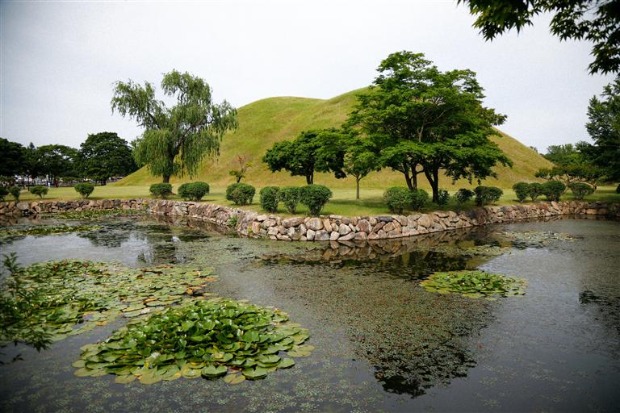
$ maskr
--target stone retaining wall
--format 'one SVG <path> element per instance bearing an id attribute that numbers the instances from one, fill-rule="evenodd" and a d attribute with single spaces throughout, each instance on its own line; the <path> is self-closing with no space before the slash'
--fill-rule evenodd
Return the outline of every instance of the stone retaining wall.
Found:
<path id="1" fill-rule="evenodd" d="M 475 226 L 565 215 L 594 215 L 615 218 L 620 218 L 620 207 L 615 204 L 577 201 L 547 202 L 508 206 L 490 206 L 477 208 L 467 212 L 441 211 L 422 214 L 351 217 L 335 216 L 285 218 L 275 215 L 262 214 L 235 208 L 205 203 L 147 199 L 113 200 L 100 200 L 5 202 L 0 202 L 0 216 L 22 216 L 71 211 L 105 210 L 116 209 L 145 210 L 151 214 L 205 221 L 218 225 L 233 228 L 240 234 L 248 237 L 295 241 L 359 241 L 398 238 Z"/>

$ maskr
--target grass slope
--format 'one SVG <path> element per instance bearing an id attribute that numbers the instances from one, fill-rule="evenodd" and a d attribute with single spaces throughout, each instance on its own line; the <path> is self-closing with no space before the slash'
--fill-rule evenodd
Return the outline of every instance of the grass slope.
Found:
<path id="1" fill-rule="evenodd" d="M 285 186 L 290 185 L 305 185 L 304 177 L 291 177 L 286 171 L 271 173 L 261 159 L 265 152 L 276 142 L 294 138 L 301 132 L 305 130 L 340 126 L 346 119 L 356 101 L 355 96 L 361 90 L 355 90 L 328 100 L 293 97 L 279 97 L 263 99 L 241 107 L 238 111 L 239 128 L 235 131 L 224 135 L 219 158 L 214 160 L 206 160 L 198 175 L 193 179 L 207 182 L 213 187 L 224 188 L 235 180 L 229 174 L 230 170 L 237 168 L 236 157 L 240 155 L 248 157 L 253 165 L 244 181 L 259 188 L 269 185 Z M 517 181 L 534 181 L 534 172 L 540 168 L 549 167 L 550 163 L 536 152 L 509 136 L 498 131 L 501 136 L 492 138 L 514 163 L 512 168 L 499 167 L 495 169 L 499 177 L 486 180 L 483 184 L 509 188 Z M 362 197 L 365 190 L 375 190 L 404 185 L 404 179 L 400 173 L 386 170 L 369 175 L 361 181 Z M 151 177 L 145 167 L 113 185 L 122 186 L 137 186 L 160 182 L 161 177 Z M 314 183 L 323 184 L 334 189 L 352 189 L 356 186 L 354 178 L 336 179 L 328 174 L 316 174 Z M 472 186 L 466 181 L 459 181 L 453 186 L 449 178 L 443 177 L 440 186 L 452 191 L 462 187 Z M 187 177 L 171 179 L 173 184 L 191 180 Z M 421 177 L 422 187 L 428 188 L 425 178 Z"/>

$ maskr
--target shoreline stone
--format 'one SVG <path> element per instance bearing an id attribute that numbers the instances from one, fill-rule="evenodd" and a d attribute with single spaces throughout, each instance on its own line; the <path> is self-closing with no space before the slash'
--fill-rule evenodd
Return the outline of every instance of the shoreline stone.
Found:
<path id="1" fill-rule="evenodd" d="M 346 217 L 334 215 L 317 217 L 296 217 L 284 218 L 272 214 L 268 215 L 220 205 L 196 202 L 148 199 L 134 199 L 120 200 L 105 199 L 97 200 L 0 202 L 0 217 L 16 217 L 58 213 L 71 211 L 112 210 L 143 210 L 149 214 L 204 221 L 235 231 L 240 235 L 253 238 L 265 238 L 289 241 L 330 241 L 339 242 L 401 238 L 434 232 L 446 231 L 491 224 L 512 222 L 566 215 L 586 215 L 620 219 L 620 204 L 581 201 L 541 202 L 523 205 L 479 207 L 466 212 L 440 211 L 425 213 L 413 213 L 407 216 L 399 215 L 386 215 L 355 217 Z"/>

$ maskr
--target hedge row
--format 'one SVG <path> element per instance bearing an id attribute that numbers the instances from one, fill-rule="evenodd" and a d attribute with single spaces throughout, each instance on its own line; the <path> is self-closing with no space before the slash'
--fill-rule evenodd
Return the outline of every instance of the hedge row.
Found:
<path id="1" fill-rule="evenodd" d="M 292 187 L 292 186 L 280 188 L 275 186 L 270 186 L 262 188 L 260 192 L 260 202 L 261 206 L 265 211 L 273 213 L 277 211 L 279 203 L 282 202 L 289 213 L 295 214 L 299 203 L 303 204 L 308 208 L 310 215 L 318 216 L 325 205 L 332 196 L 331 190 L 323 185 L 313 185 L 315 184 L 302 187 Z"/>

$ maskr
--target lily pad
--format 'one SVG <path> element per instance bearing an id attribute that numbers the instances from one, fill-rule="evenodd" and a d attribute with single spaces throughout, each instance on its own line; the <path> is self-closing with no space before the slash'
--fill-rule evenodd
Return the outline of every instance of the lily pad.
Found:
<path id="1" fill-rule="evenodd" d="M 236 385 L 234 384 L 239 384 L 245 381 L 246 377 L 242 374 L 241 374 L 235 373 L 237 374 L 229 374 L 224 377 L 224 381 L 229 384 Z"/>
<path id="2" fill-rule="evenodd" d="M 228 370 L 225 366 L 221 365 L 215 366 L 217 365 L 209 365 L 205 367 L 201 370 L 201 372 L 202 376 L 206 378 L 214 378 L 225 375 L 226 374 Z"/>

